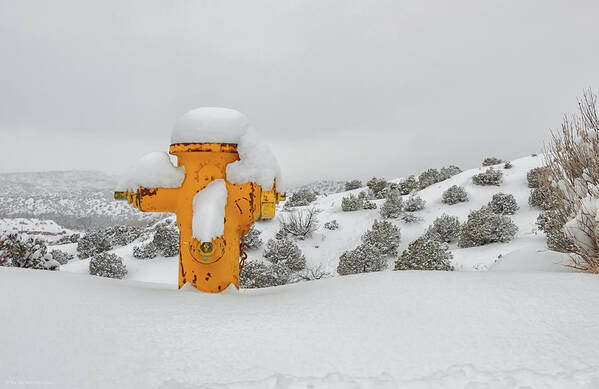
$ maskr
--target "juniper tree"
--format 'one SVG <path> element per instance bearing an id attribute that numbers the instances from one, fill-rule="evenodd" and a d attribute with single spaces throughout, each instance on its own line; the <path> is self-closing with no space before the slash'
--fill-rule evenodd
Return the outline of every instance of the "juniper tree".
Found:
<path id="1" fill-rule="evenodd" d="M 413 175 L 410 175 L 404 180 L 397 184 L 397 190 L 399 191 L 400 195 L 407 195 L 414 191 L 418 189 L 418 183 Z"/>
<path id="2" fill-rule="evenodd" d="M 514 215 L 519 208 L 513 194 L 497 193 L 493 195 L 492 199 L 489 203 L 488 206 L 493 213 L 503 215 Z"/>
<path id="3" fill-rule="evenodd" d="M 98 253 L 93 256 L 89 263 L 89 274 L 99 276 L 118 279 L 124 278 L 127 274 L 127 269 L 123 262 L 122 258 L 113 253 Z"/>
<path id="4" fill-rule="evenodd" d="M 385 179 L 373 177 L 373 178 L 368 181 L 367 184 L 368 187 L 371 192 L 376 199 L 380 199 L 384 198 L 385 194 L 384 192 L 387 187 L 388 187 L 388 183 Z"/>
<path id="5" fill-rule="evenodd" d="M 400 229 L 392 223 L 388 221 L 381 221 L 375 220 L 371 228 L 364 233 L 361 238 L 363 244 L 370 245 L 377 249 L 380 255 L 386 255 L 393 256 L 397 255 L 397 251 L 400 241 Z"/>
<path id="6" fill-rule="evenodd" d="M 362 183 L 360 180 L 354 179 L 355 180 L 347 181 L 345 184 L 345 190 L 347 191 L 360 188 L 362 187 Z"/>
<path id="7" fill-rule="evenodd" d="M 418 185 L 419 189 L 423 189 L 440 181 L 441 180 L 441 176 L 438 170 L 436 169 L 428 169 L 419 175 L 418 180 Z"/>
<path id="8" fill-rule="evenodd" d="M 387 267 L 387 262 L 383 255 L 374 246 L 365 243 L 350 251 L 346 251 L 340 256 L 337 271 L 339 275 L 345 275 L 381 271 Z"/>
<path id="9" fill-rule="evenodd" d="M 456 185 L 453 185 L 443 192 L 442 197 L 442 202 L 446 204 L 453 205 L 462 202 L 468 201 L 468 195 L 464 188 Z"/>
<path id="10" fill-rule="evenodd" d="M 546 167 L 536 167 L 538 168 L 534 168 L 527 172 L 527 183 L 529 188 L 538 188 L 540 185 L 539 179 L 541 175 L 546 174 L 547 174 L 548 170 Z"/>
<path id="11" fill-rule="evenodd" d="M 279 239 L 270 239 L 267 243 L 264 253 L 264 257 L 274 264 L 282 264 L 295 271 L 305 269 L 306 265 L 306 260 L 297 244 L 286 237 Z"/>
<path id="12" fill-rule="evenodd" d="M 409 212 L 415 212 L 424 209 L 426 203 L 420 196 L 416 196 L 412 195 L 406 201 L 404 205 L 404 211 Z"/>
<path id="13" fill-rule="evenodd" d="M 572 253 L 576 252 L 576 246 L 572 239 L 571 239 L 565 234 L 562 223 L 555 210 L 547 210 L 540 213 L 537 219 L 536 224 L 545 234 L 547 238 L 547 246 L 552 250 L 553 250 L 565 253 Z"/>
<path id="14" fill-rule="evenodd" d="M 482 207 L 481 209 L 470 212 L 466 223 L 462 226 L 458 243 L 458 247 L 464 248 L 478 246 L 496 242 L 507 242 L 514 238 L 518 230 L 518 228 L 508 216 L 494 214 L 488 207 Z"/>
<path id="15" fill-rule="evenodd" d="M 55 260 L 61 265 L 67 264 L 68 262 L 74 258 L 74 255 L 65 252 L 57 249 L 53 249 L 55 250 L 50 251 L 50 254 L 54 260 Z"/>
<path id="16" fill-rule="evenodd" d="M 492 185 L 499 186 L 502 181 L 502 177 L 503 173 L 499 170 L 495 170 L 492 166 L 484 172 L 472 176 L 473 183 L 477 185 L 488 186 Z"/>
<path id="17" fill-rule="evenodd" d="M 364 202 L 363 197 L 357 197 L 352 194 L 348 195 L 350 196 L 344 197 L 342 199 L 341 207 L 344 212 L 356 211 L 362 209 Z"/>
<path id="18" fill-rule="evenodd" d="M 179 233 L 178 229 L 174 226 L 169 224 L 161 224 L 156 227 L 156 231 L 152 241 L 158 251 L 162 256 L 167 257 L 171 257 L 179 255 Z"/>
<path id="19" fill-rule="evenodd" d="M 254 249 L 258 248 L 262 246 L 263 242 L 260 237 L 262 231 L 258 230 L 255 226 L 256 225 L 252 225 L 250 228 L 249 232 L 245 235 L 244 240 L 245 245 L 250 249 Z"/>
<path id="20" fill-rule="evenodd" d="M 435 270 L 450 271 L 454 270 L 451 261 L 453 257 L 446 244 L 435 240 L 428 240 L 423 238 L 419 238 L 409 244 L 407 249 L 403 251 L 402 255 L 396 260 L 394 270 Z"/>
<path id="21" fill-rule="evenodd" d="M 279 264 L 268 264 L 256 261 L 247 261 L 240 275 L 239 282 L 241 288 L 263 288 L 288 284 L 291 277 L 291 271 L 285 265 Z"/>
<path id="22" fill-rule="evenodd" d="M 380 215 L 384 218 L 396 218 L 400 216 L 402 212 L 403 208 L 403 201 L 397 190 L 392 190 L 387 193 L 385 201 L 380 209 Z"/>
<path id="23" fill-rule="evenodd" d="M 101 231 L 89 232 L 87 233 L 80 238 L 77 245 L 77 254 L 80 259 L 84 259 L 99 253 L 108 251 L 113 248 L 111 239 L 109 235 L 103 230 L 99 230 Z"/>
<path id="24" fill-rule="evenodd" d="M 501 159 L 494 157 L 486 157 L 482 163 L 482 166 L 490 166 L 499 164 L 503 162 Z"/>
<path id="25" fill-rule="evenodd" d="M 144 244 L 137 246 L 133 247 L 133 257 L 140 259 L 150 259 L 156 257 L 158 251 L 156 245 L 151 241 Z"/>
<path id="26" fill-rule="evenodd" d="M 454 165 L 448 165 L 450 166 L 441 168 L 439 175 L 439 181 L 442 181 L 447 179 L 457 174 L 461 173 L 462 170 L 458 167 Z"/>
<path id="27" fill-rule="evenodd" d="M 316 200 L 316 194 L 308 189 L 300 189 L 292 194 L 288 201 L 286 201 L 285 206 L 287 207 L 291 207 L 306 206 Z"/>
<path id="28" fill-rule="evenodd" d="M 456 241 L 460 234 L 460 224 L 459 219 L 455 216 L 451 216 L 444 214 L 441 216 L 436 218 L 428 228 L 423 236 L 424 239 L 431 240 L 435 240 L 440 242 L 449 243 Z"/>
<path id="29" fill-rule="evenodd" d="M 532 207 L 547 211 L 552 209 L 552 205 L 549 198 L 550 196 L 548 188 L 545 186 L 541 186 L 543 187 L 533 188 L 530 193 L 528 200 L 528 204 Z"/>

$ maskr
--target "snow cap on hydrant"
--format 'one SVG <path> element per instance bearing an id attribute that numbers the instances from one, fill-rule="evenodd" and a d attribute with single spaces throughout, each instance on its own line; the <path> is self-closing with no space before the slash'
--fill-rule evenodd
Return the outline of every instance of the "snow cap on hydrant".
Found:
<path id="1" fill-rule="evenodd" d="M 173 166 L 167 154 L 163 152 L 150 153 L 140 159 L 121 180 L 115 194 L 116 199 L 126 200 L 135 207 L 144 212 L 174 212 L 177 216 L 177 223 L 180 233 L 179 275 L 179 288 L 188 282 L 200 290 L 208 292 L 219 292 L 224 290 L 232 283 L 239 288 L 239 276 L 245 257 L 243 250 L 243 239 L 256 219 L 274 219 L 276 206 L 285 197 L 281 192 L 280 168 L 273 153 L 259 138 L 243 113 L 227 108 L 203 107 L 188 112 L 178 120 L 172 132 L 169 153 L 177 157 L 177 166 Z"/>

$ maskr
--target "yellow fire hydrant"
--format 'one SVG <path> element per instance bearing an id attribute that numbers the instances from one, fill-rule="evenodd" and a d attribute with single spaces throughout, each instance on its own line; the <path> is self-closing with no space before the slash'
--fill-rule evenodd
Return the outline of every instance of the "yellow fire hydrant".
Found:
<path id="1" fill-rule="evenodd" d="M 233 183 L 227 178 L 227 169 L 228 165 L 240 160 L 237 143 L 230 143 L 233 139 L 224 134 L 222 138 L 228 142 L 213 142 L 215 132 L 222 131 L 226 132 L 227 122 L 241 114 L 236 111 L 219 108 L 200 108 L 187 114 L 194 113 L 200 129 L 194 137 L 173 135 L 169 153 L 177 157 L 177 168 L 185 171 L 181 185 L 177 187 L 152 187 L 138 186 L 136 191 L 123 191 L 115 192 L 115 199 L 126 200 L 134 207 L 144 212 L 175 212 L 180 233 L 179 269 L 178 285 L 180 289 L 187 281 L 201 291 L 216 293 L 223 291 L 232 283 L 239 289 L 240 263 L 240 256 L 244 261 L 243 238 L 257 219 L 272 219 L 275 215 L 275 209 L 280 200 L 284 200 L 284 194 L 277 192 L 277 181 L 275 176 L 270 187 L 264 188 L 255 182 Z M 200 207 L 196 204 L 208 189 L 219 185 L 223 188 L 225 198 L 213 204 L 209 202 Z M 216 223 L 222 223 L 221 230 L 222 234 L 203 241 L 198 238 L 198 230 L 204 227 L 201 223 Z M 178 141 L 195 140 L 205 134 L 210 142 L 180 142 Z M 224 203 L 224 214 L 221 212 Z"/>

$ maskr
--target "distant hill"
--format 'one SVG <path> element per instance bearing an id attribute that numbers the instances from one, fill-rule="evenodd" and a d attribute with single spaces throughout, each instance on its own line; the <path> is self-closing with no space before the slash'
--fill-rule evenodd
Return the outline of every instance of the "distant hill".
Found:
<path id="1" fill-rule="evenodd" d="M 119 224 L 145 224 L 165 216 L 161 214 L 141 213 L 124 202 L 114 200 L 113 192 L 117 182 L 117 177 L 98 171 L 74 171 L 67 171 L 11 173 L 0 174 L 0 218 L 30 218 L 52 220 L 61 226 L 75 230 L 85 230 Z"/>

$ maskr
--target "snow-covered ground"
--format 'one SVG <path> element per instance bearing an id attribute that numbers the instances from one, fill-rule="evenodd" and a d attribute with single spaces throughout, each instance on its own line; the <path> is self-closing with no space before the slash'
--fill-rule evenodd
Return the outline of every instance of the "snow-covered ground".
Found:
<path id="1" fill-rule="evenodd" d="M 179 292 L 174 286 L 99 278 L 70 273 L 1 268 L 0 273 L 0 295 L 4 296 L 0 326 L 0 387 L 11 387 L 10 382 L 66 388 L 378 388 L 597 388 L 599 384 L 599 311 L 597 300 L 599 285 L 595 276 L 575 273 L 503 272 L 382 272 L 315 281 L 273 288 L 237 292 L 232 288 L 219 295 L 205 294 L 188 287 Z"/>
<path id="2" fill-rule="evenodd" d="M 528 206 L 527 171 L 542 164 L 541 157 L 527 157 L 513 161 L 514 168 L 505 170 L 503 184 L 498 187 L 473 186 L 471 176 L 487 168 L 471 169 L 419 192 L 427 203 L 425 209 L 416 213 L 423 221 L 412 224 L 391 220 L 401 228 L 401 250 L 422 234 L 436 216 L 446 213 L 465 221 L 469 211 L 487 204 L 495 192 L 513 193 L 520 208 L 512 218 L 520 230 L 512 242 L 462 249 L 451 246 L 456 272 L 389 271 L 326 279 L 258 290 L 228 290 L 219 295 L 204 294 L 190 287 L 177 291 L 178 257 L 140 260 L 131 257 L 133 244 L 112 250 L 123 257 L 129 273 L 124 281 L 88 276 L 89 260 L 72 260 L 58 272 L 0 268 L 1 313 L 0 328 L 0 387 L 38 387 L 42 385 L 64 388 L 323 388 L 446 388 L 487 389 L 536 388 L 599 388 L 599 286 L 596 276 L 570 272 L 567 256 L 547 249 L 544 237 L 534 226 L 538 211 Z M 342 213 L 341 200 L 348 192 L 320 196 L 312 206 L 319 208 L 320 227 L 311 238 L 298 242 L 311 266 L 321 265 L 334 276 L 340 253 L 358 246 L 360 237 L 379 216 L 378 209 Z M 454 184 L 466 187 L 471 201 L 454 205 L 441 204 L 441 193 Z M 278 219 L 258 222 L 264 243 L 277 232 Z M 340 223 L 340 230 L 328 231 L 321 226 L 334 218 Z M 55 247 L 75 254 L 75 243 Z M 261 260 L 262 249 L 250 251 L 250 259 Z"/>

